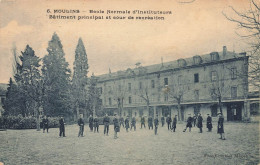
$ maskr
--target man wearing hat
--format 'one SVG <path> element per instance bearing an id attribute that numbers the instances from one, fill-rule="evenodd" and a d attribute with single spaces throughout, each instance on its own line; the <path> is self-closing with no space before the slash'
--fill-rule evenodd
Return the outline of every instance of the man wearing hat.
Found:
<path id="1" fill-rule="evenodd" d="M 49 126 L 49 121 L 46 115 L 45 115 L 43 119 L 42 118 L 43 129 L 43 133 L 45 133 L 45 128 L 47 131 L 48 134 L 48 128 L 49 130 L 48 124 Z"/>
<path id="2" fill-rule="evenodd" d="M 157 135 L 157 133 L 159 122 L 158 115 L 156 115 L 156 118 L 154 120 L 155 131 L 155 135 Z"/>
<path id="3" fill-rule="evenodd" d="M 97 116 L 94 118 L 94 134 L 96 131 L 99 132 L 99 120 Z"/>
<path id="4" fill-rule="evenodd" d="M 177 115 L 175 115 L 175 117 L 173 119 L 172 128 L 173 132 L 175 132 L 177 121 Z"/>
<path id="5" fill-rule="evenodd" d="M 113 122 L 114 124 L 114 139 L 118 138 L 117 133 L 118 132 L 120 132 L 120 128 L 119 121 L 116 113 L 114 116 Z"/>
<path id="6" fill-rule="evenodd" d="M 127 116 L 127 118 L 125 120 L 125 126 L 127 133 L 129 128 L 130 127 L 129 124 L 129 116 Z"/>
<path id="7" fill-rule="evenodd" d="M 78 120 L 79 130 L 78 137 L 81 137 L 79 136 L 83 137 L 84 127 L 84 125 L 83 114 L 80 114 L 80 118 Z"/>
<path id="8" fill-rule="evenodd" d="M 94 122 L 92 115 L 90 115 L 89 120 L 89 126 L 91 133 L 93 130 L 93 120 Z"/>
<path id="9" fill-rule="evenodd" d="M 171 128 L 171 124 L 172 120 L 169 114 L 166 119 L 167 124 L 168 126 L 168 130 L 172 129 Z"/>
<path id="10" fill-rule="evenodd" d="M 213 127 L 212 126 L 212 119 L 210 115 L 208 114 L 207 113 L 208 118 L 207 116 L 207 124 L 208 132 L 212 132 L 211 131 Z"/>
<path id="11" fill-rule="evenodd" d="M 188 114 L 188 117 L 186 127 L 183 131 L 183 132 L 187 132 L 186 131 L 189 126 L 189 132 L 191 132 L 192 125 L 193 117 L 192 119 L 191 114 Z"/>
<path id="12" fill-rule="evenodd" d="M 60 116 L 59 125 L 60 123 L 59 130 L 60 130 L 59 137 L 64 136 L 62 137 L 66 137 L 65 134 L 65 124 L 63 116 Z"/>
<path id="13" fill-rule="evenodd" d="M 202 133 L 203 122 L 202 124 L 203 120 L 203 119 L 200 113 L 198 113 L 198 119 L 197 117 L 198 122 L 197 126 L 200 130 L 199 134 L 200 133 Z"/>
<path id="14" fill-rule="evenodd" d="M 162 127 L 163 127 L 165 123 L 165 117 L 163 116 L 161 117 L 161 121 Z"/>
<path id="15" fill-rule="evenodd" d="M 220 139 L 225 140 L 224 129 L 224 124 L 223 126 L 224 120 L 224 118 L 222 114 L 220 113 L 218 113 L 219 117 L 218 122 L 218 126 L 217 133 L 220 134 Z"/>
<path id="16" fill-rule="evenodd" d="M 153 119 L 150 115 L 148 119 L 148 125 L 150 131 L 150 128 L 153 129 Z"/>
<path id="17" fill-rule="evenodd" d="M 135 117 L 132 117 L 131 124 L 131 131 L 133 126 L 134 127 L 134 131 L 136 131 L 136 121 Z"/>
<path id="18" fill-rule="evenodd" d="M 123 128 L 124 126 L 124 120 L 123 115 L 122 118 L 121 116 L 119 120 L 120 122 L 120 128 L 122 124 Z"/>
<path id="19" fill-rule="evenodd" d="M 110 119 L 107 114 L 106 114 L 103 120 L 104 126 L 104 136 L 106 134 L 108 137 L 109 127 Z"/>
<path id="20" fill-rule="evenodd" d="M 143 125 L 145 129 L 145 117 L 143 115 L 141 118 L 141 130 Z"/>

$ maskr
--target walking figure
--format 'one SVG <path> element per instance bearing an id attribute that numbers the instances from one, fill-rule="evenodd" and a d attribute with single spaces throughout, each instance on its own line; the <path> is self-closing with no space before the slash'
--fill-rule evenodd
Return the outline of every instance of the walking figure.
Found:
<path id="1" fill-rule="evenodd" d="M 131 121 L 131 131 L 133 126 L 134 127 L 134 131 L 136 131 L 136 120 L 134 116 Z"/>
<path id="2" fill-rule="evenodd" d="M 117 115 L 118 114 L 113 115 L 115 116 L 113 120 L 114 126 L 114 139 L 118 138 L 117 133 L 118 132 L 120 132 L 120 128 L 119 121 Z"/>
<path id="3" fill-rule="evenodd" d="M 191 114 L 188 114 L 188 117 L 186 127 L 183 131 L 184 132 L 186 132 L 187 128 L 189 128 L 189 132 L 191 132 L 192 125 L 193 117 L 192 119 Z"/>
<path id="4" fill-rule="evenodd" d="M 141 130 L 143 125 L 145 129 L 145 117 L 143 115 L 141 118 Z"/>
<path id="5" fill-rule="evenodd" d="M 123 128 L 124 126 L 124 118 L 122 117 L 121 116 L 119 120 L 120 122 L 120 128 L 122 124 Z"/>
<path id="6" fill-rule="evenodd" d="M 83 137 L 84 127 L 84 125 L 83 114 L 80 114 L 80 118 L 78 120 L 79 130 L 78 137 L 81 137 L 79 136 Z"/>
<path id="7" fill-rule="evenodd" d="M 224 118 L 222 114 L 220 113 L 219 112 L 218 126 L 218 128 L 217 133 L 220 134 L 220 139 L 225 140 L 224 127 Z"/>
<path id="8" fill-rule="evenodd" d="M 125 120 L 125 124 L 126 132 L 128 132 L 129 126 L 130 128 L 129 123 L 129 116 L 127 116 L 127 118 Z"/>
<path id="9" fill-rule="evenodd" d="M 148 122 L 148 127 L 150 131 L 150 128 L 153 129 L 153 118 L 150 116 L 149 115 Z"/>
<path id="10" fill-rule="evenodd" d="M 168 130 L 172 129 L 171 128 L 171 124 L 172 120 L 169 114 L 166 119 L 167 124 L 168 126 Z"/>
<path id="11" fill-rule="evenodd" d="M 49 130 L 48 124 L 49 126 L 49 121 L 47 117 L 48 116 L 44 116 L 43 121 L 42 119 L 43 127 L 43 133 L 45 133 L 45 128 L 47 131 L 48 134 L 48 128 Z"/>
<path id="12" fill-rule="evenodd" d="M 89 120 L 89 126 L 91 133 L 93 130 L 93 120 L 94 122 L 92 115 L 90 115 Z"/>
<path id="13" fill-rule="evenodd" d="M 104 136 L 106 134 L 108 137 L 109 127 L 110 119 L 107 114 L 106 114 L 103 120 L 104 126 Z"/>
<path id="14" fill-rule="evenodd" d="M 207 124 L 208 132 L 211 132 L 213 127 L 212 126 L 212 119 L 210 115 L 208 113 L 207 116 L 208 114 L 207 120 Z"/>
<path id="15" fill-rule="evenodd" d="M 99 120 L 97 116 L 94 118 L 94 133 L 97 131 L 99 134 Z"/>
<path id="16" fill-rule="evenodd" d="M 165 117 L 163 116 L 161 117 L 161 121 L 162 127 L 163 127 L 165 123 Z"/>
<path id="17" fill-rule="evenodd" d="M 172 128 L 173 132 L 175 132 L 177 121 L 177 115 L 175 115 L 174 119 L 173 117 Z"/>
<path id="18" fill-rule="evenodd" d="M 196 124 L 197 117 L 194 113 L 193 119 L 193 123 L 195 128 Z"/>
<path id="19" fill-rule="evenodd" d="M 200 133 L 202 133 L 203 122 L 202 124 L 203 120 L 203 119 L 200 113 L 198 113 L 198 119 L 197 117 L 198 122 L 197 120 L 197 125 L 200 130 L 199 134 Z"/>
<path id="20" fill-rule="evenodd" d="M 155 131 L 155 135 L 159 134 L 157 133 L 158 131 L 158 127 L 159 123 L 158 114 L 154 120 Z"/>
<path id="21" fill-rule="evenodd" d="M 63 116 L 61 116 L 59 122 L 60 125 L 59 130 L 60 130 L 59 137 L 62 137 L 60 136 L 66 137 L 65 134 L 65 124 Z"/>

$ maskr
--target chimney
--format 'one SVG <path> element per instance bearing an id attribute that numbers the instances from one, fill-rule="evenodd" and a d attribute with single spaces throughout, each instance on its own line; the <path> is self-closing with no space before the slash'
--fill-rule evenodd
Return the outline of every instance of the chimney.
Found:
<path id="1" fill-rule="evenodd" d="M 225 46 L 223 46 L 223 56 L 225 57 L 227 53 L 227 47 Z"/>

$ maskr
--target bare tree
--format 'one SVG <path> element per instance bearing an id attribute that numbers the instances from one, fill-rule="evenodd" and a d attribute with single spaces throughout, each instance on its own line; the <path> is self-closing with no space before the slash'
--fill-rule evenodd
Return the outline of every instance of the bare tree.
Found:
<path id="1" fill-rule="evenodd" d="M 182 121 L 181 114 L 181 103 L 183 100 L 183 96 L 185 93 L 185 86 L 182 84 L 173 84 L 169 86 L 167 85 L 166 84 L 165 88 L 163 88 L 163 92 L 166 94 L 168 94 L 168 96 L 172 99 L 174 103 L 177 103 L 178 119 L 178 121 Z"/>
<path id="2" fill-rule="evenodd" d="M 235 32 L 242 38 L 246 40 L 245 41 L 249 46 L 247 52 L 247 53 L 249 57 L 249 64 L 248 73 L 246 72 L 238 72 L 237 74 L 242 77 L 248 77 L 249 84 L 250 86 L 259 90 L 260 88 L 260 5 L 259 1 L 251 0 L 249 9 L 246 11 L 241 12 L 237 10 L 232 7 L 230 7 L 231 11 L 235 16 L 231 17 L 230 14 L 223 12 L 223 15 L 230 21 L 236 23 L 240 31 Z"/>
<path id="3" fill-rule="evenodd" d="M 149 87 L 149 83 L 143 83 L 143 81 L 141 81 L 140 80 L 138 89 L 135 89 L 135 94 L 143 100 L 144 100 L 146 104 L 147 112 L 149 112 L 150 100 L 151 93 L 151 89 Z"/>
<path id="4" fill-rule="evenodd" d="M 112 91 L 110 92 L 113 94 L 113 98 L 116 102 L 117 103 L 118 113 L 120 117 L 121 117 L 124 105 L 124 101 L 127 90 L 126 88 L 126 84 L 125 80 L 121 80 L 123 81 L 116 81 L 119 83 L 114 82 Z"/>

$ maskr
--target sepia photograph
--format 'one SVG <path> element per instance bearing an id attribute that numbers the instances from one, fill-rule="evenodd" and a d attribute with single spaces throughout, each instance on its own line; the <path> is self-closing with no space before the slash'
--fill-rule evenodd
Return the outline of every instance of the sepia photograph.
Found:
<path id="1" fill-rule="evenodd" d="M 81 0 L 0 0 L 0 165 L 107 165 L 245 165 L 259 165 L 260 73 L 260 0 Z"/>

